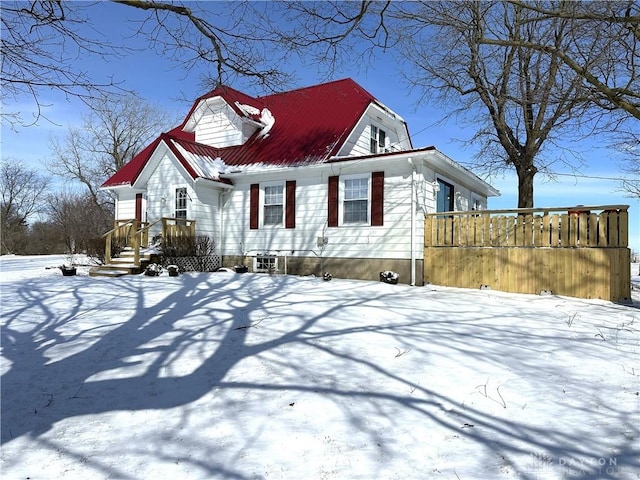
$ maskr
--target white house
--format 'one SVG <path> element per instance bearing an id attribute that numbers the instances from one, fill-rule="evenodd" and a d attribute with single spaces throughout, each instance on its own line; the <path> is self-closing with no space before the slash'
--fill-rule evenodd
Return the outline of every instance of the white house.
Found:
<path id="1" fill-rule="evenodd" d="M 486 209 L 487 197 L 499 195 L 497 190 L 435 148 L 413 148 L 405 120 L 349 78 L 309 87 L 255 98 L 223 85 L 197 99 L 182 124 L 155 140 L 102 185 L 116 195 L 116 220 L 133 219 L 151 223 L 163 217 L 195 220 L 197 233 L 212 236 L 225 267 L 243 263 L 254 271 L 274 269 L 297 274 L 320 274 L 326 270 L 338 277 L 378 280 L 380 271 L 391 270 L 400 274 L 400 283 L 422 284 L 424 214 L 440 211 Z"/>

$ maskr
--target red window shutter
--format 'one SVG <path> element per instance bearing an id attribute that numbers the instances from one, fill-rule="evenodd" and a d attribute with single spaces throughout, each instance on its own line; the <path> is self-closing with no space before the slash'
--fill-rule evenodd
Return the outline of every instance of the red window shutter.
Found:
<path id="1" fill-rule="evenodd" d="M 286 199 L 285 224 L 285 228 L 295 228 L 295 214 L 296 210 L 295 203 L 296 181 L 286 181 Z"/>
<path id="2" fill-rule="evenodd" d="M 142 220 L 142 208 L 143 194 L 141 193 L 137 193 L 135 199 L 135 219 L 139 222 L 143 221 Z"/>
<path id="3" fill-rule="evenodd" d="M 371 226 L 383 226 L 384 216 L 384 171 L 379 172 L 372 172 L 372 181 L 371 204 Z"/>
<path id="4" fill-rule="evenodd" d="M 250 229 L 258 229 L 259 223 L 259 184 L 250 184 Z"/>
<path id="5" fill-rule="evenodd" d="M 330 176 L 328 179 L 328 227 L 338 227 L 338 194 L 339 176 Z"/>

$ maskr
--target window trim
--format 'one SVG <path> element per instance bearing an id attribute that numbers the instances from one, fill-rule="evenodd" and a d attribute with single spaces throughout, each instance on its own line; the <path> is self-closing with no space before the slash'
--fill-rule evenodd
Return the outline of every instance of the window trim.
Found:
<path id="1" fill-rule="evenodd" d="M 369 172 L 365 174 L 359 174 L 341 175 L 339 179 L 338 200 L 338 226 L 371 226 L 371 192 L 372 182 L 371 180 L 372 174 Z M 345 212 L 344 205 L 347 200 L 345 199 L 346 183 L 349 180 L 356 180 L 359 179 L 367 179 L 367 217 L 365 221 L 351 222 L 345 222 L 344 216 Z"/>
<path id="2" fill-rule="evenodd" d="M 260 184 L 260 192 L 259 215 L 260 221 L 259 223 L 261 228 L 284 228 L 286 207 L 286 193 L 285 182 L 276 181 L 278 182 L 265 182 Z M 280 219 L 278 223 L 266 223 L 266 206 L 280 206 Z M 281 187 L 281 192 L 280 194 L 282 199 L 282 203 L 266 204 L 267 194 L 267 188 L 271 188 L 274 187 Z"/>
<path id="3" fill-rule="evenodd" d="M 369 148 L 369 153 L 374 154 L 385 153 L 386 143 L 386 139 L 388 138 L 386 130 L 385 130 L 378 126 L 370 123 Z"/>
<path id="4" fill-rule="evenodd" d="M 174 218 L 178 219 L 182 219 L 186 220 L 188 217 L 188 204 L 189 196 L 187 187 L 182 186 L 180 187 L 174 187 Z M 178 208 L 179 196 L 179 192 L 181 193 L 182 190 L 184 193 L 184 208 Z M 179 210 L 180 212 L 184 211 L 184 217 L 178 215 Z"/>
<path id="5" fill-rule="evenodd" d="M 456 190 L 455 185 L 451 182 L 439 176 L 437 177 L 438 189 L 436 195 L 436 213 L 442 212 L 455 211 L 455 196 Z M 443 191 L 441 184 L 450 187 L 451 191 L 451 196 L 449 202 L 449 210 L 438 210 L 438 201 L 442 191 Z"/>
<path id="6" fill-rule="evenodd" d="M 258 273 L 278 273 L 278 259 L 277 255 L 265 253 L 266 254 L 258 254 L 253 257 L 253 272 Z M 258 263 L 261 262 L 264 267 L 264 262 L 273 265 L 266 268 L 258 268 Z"/>
<path id="7" fill-rule="evenodd" d="M 341 175 L 333 175 L 328 177 L 327 182 L 327 224 L 329 228 L 346 227 L 360 227 L 364 226 L 373 227 L 380 227 L 384 226 L 385 207 L 385 173 L 383 169 L 379 171 L 365 172 L 359 174 Z M 364 178 L 368 178 L 368 215 L 367 222 L 352 222 L 344 223 L 344 198 L 345 180 L 356 178 Z"/>

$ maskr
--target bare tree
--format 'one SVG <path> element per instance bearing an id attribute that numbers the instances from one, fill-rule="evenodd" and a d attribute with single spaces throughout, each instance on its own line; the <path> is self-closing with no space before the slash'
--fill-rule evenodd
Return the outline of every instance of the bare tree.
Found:
<path id="1" fill-rule="evenodd" d="M 213 67 L 213 74 L 208 76 L 204 83 L 211 87 L 241 78 L 249 79 L 253 85 L 260 85 L 269 90 L 277 89 L 289 83 L 293 77 L 281 67 L 289 53 L 288 45 L 282 43 L 276 24 L 278 5 L 249 1 L 211 2 L 165 2 L 150 0 L 112 0 L 116 3 L 148 12 L 147 17 L 140 23 L 136 33 L 145 37 L 161 52 L 180 63 L 187 73 L 205 61 Z"/>
<path id="2" fill-rule="evenodd" d="M 111 90 L 116 86 L 112 79 L 96 80 L 89 72 L 77 67 L 87 55 L 103 57 L 117 54 L 120 50 L 115 48 L 102 38 L 79 34 L 81 26 L 90 22 L 85 12 L 89 4 L 53 1 L 32 1 L 4 2 L 0 3 L 2 57 L 0 75 L 2 86 L 0 95 L 4 108 L 2 119 L 13 124 L 36 123 L 42 112 L 40 93 L 52 88 L 62 91 L 66 95 L 80 98 L 84 100 L 95 97 L 99 92 Z M 19 112 L 7 110 L 8 100 L 19 101 L 25 97 L 30 98 L 38 111 L 33 119 L 22 119 Z"/>
<path id="3" fill-rule="evenodd" d="M 606 110 L 621 110 L 640 121 L 640 6 L 635 0 L 586 2 L 524 2 L 520 0 L 508 0 L 514 5 L 532 12 L 531 20 L 539 23 L 554 22 L 560 19 L 570 20 L 572 33 L 561 49 L 551 39 L 542 37 L 533 41 L 520 38 L 504 38 L 487 35 L 480 39 L 481 43 L 504 46 L 517 46 L 539 51 L 556 57 L 588 82 L 592 89 L 590 99 Z M 597 61 L 593 60 L 595 52 Z"/>
<path id="4" fill-rule="evenodd" d="M 541 37 L 552 38 L 559 49 L 572 34 L 570 20 L 562 19 L 544 23 L 532 21 L 530 11 L 509 3 L 459 2 L 454 7 L 448 2 L 425 3 L 418 12 L 410 10 L 399 13 L 399 17 L 410 21 L 414 26 L 413 34 L 405 37 L 402 44 L 412 67 L 407 76 L 413 85 L 427 90 L 427 96 L 445 100 L 447 106 L 457 104 L 462 107 L 452 112 L 458 119 L 472 123 L 477 129 L 473 140 L 480 145 L 475 164 L 490 173 L 506 168 L 515 170 L 518 180 L 518 208 L 532 208 L 534 201 L 534 178 L 538 172 L 548 170 L 552 160 L 545 155 L 545 146 L 561 145 L 565 135 L 582 124 L 588 106 L 583 79 L 557 59 L 531 49 L 485 45 L 477 41 L 489 32 L 497 36 L 535 41 Z"/>
<path id="5" fill-rule="evenodd" d="M 565 161 L 563 157 L 549 158 L 546 153 L 551 145 L 564 147 L 566 138 L 577 139 L 597 126 L 598 112 L 592 108 L 603 96 L 596 97 L 594 87 L 585 77 L 585 72 L 598 71 L 615 60 L 604 36 L 594 39 L 586 29 L 577 29 L 574 16 L 552 16 L 541 13 L 543 9 L 572 2 L 526 2 L 526 7 L 519 2 L 426 1 L 422 2 L 378 2 L 364 1 L 359 3 L 329 2 L 290 6 L 295 21 L 303 22 L 309 34 L 298 40 L 288 39 L 301 47 L 314 48 L 316 57 L 335 66 L 346 49 L 353 49 L 353 38 L 367 41 L 368 48 L 356 54 L 361 57 L 375 56 L 375 52 L 391 51 L 411 86 L 421 94 L 421 100 L 437 101 L 449 111 L 442 118 L 453 118 L 474 128 L 476 133 L 469 142 L 480 147 L 474 164 L 491 174 L 501 169 L 514 169 L 518 177 L 518 207 L 533 207 L 533 180 L 538 172 L 550 172 L 554 162 L 562 161 L 571 168 L 576 160 Z M 535 45 L 544 44 L 555 51 L 562 52 L 575 42 L 603 48 L 581 50 L 581 70 L 577 71 L 558 55 L 550 55 L 546 50 L 529 48 L 528 44 Z"/>
<path id="6" fill-rule="evenodd" d="M 628 132 L 624 139 L 616 143 L 615 148 L 621 153 L 621 170 L 628 176 L 622 182 L 622 190 L 631 197 L 640 198 L 640 133 Z"/>
<path id="7" fill-rule="evenodd" d="M 14 159 L 4 159 L 0 167 L 0 184 L 1 202 L 0 206 L 2 237 L 1 249 L 2 253 L 21 253 L 25 247 L 24 242 L 28 221 L 31 217 L 42 210 L 44 197 L 49 186 L 49 181 L 34 170 L 29 169 Z"/>
<path id="8" fill-rule="evenodd" d="M 622 189 L 631 196 L 640 197 L 640 138 L 638 134 L 640 117 L 640 5 L 634 0 L 599 2 L 555 2 L 539 3 L 510 0 L 516 7 L 530 10 L 537 23 L 548 23 L 563 19 L 571 19 L 571 35 L 561 49 L 547 37 L 541 37 L 533 41 L 520 38 L 507 38 L 486 34 L 480 40 L 482 44 L 525 48 L 540 52 L 558 59 L 584 79 L 589 87 L 588 98 L 597 109 L 596 115 L 602 131 L 609 131 L 614 139 L 614 148 L 622 154 L 621 170 L 629 176 L 622 183 Z"/>
<path id="9" fill-rule="evenodd" d="M 23 253 L 27 255 L 44 254 L 63 254 L 66 250 L 61 230 L 58 226 L 49 221 L 35 221 L 30 224 L 27 235 L 27 240 L 25 243 L 25 249 Z"/>
<path id="10" fill-rule="evenodd" d="M 51 173 L 67 179 L 79 182 L 84 186 L 96 205 L 103 205 L 110 202 L 110 198 L 100 190 L 100 185 L 119 169 L 144 147 L 149 140 L 172 124 L 167 114 L 161 110 L 132 95 L 110 98 L 98 98 L 89 102 L 90 112 L 83 116 L 81 127 L 70 127 L 63 139 L 52 138 L 50 142 L 53 156 L 48 166 Z"/>
<path id="11" fill-rule="evenodd" d="M 233 81 L 238 78 L 248 78 L 266 88 L 275 89 L 292 79 L 281 66 L 288 53 L 270 27 L 272 21 L 266 4 L 248 2 L 167 3 L 154 1 L 116 0 L 111 6 L 98 2 L 64 2 L 57 0 L 32 0 L 28 1 L 1 1 L 2 53 L 0 77 L 3 86 L 1 96 L 5 108 L 1 114 L 3 119 L 14 125 L 36 123 L 42 114 L 41 94 L 54 88 L 68 96 L 93 101 L 101 96 L 125 93 L 120 79 L 97 77 L 95 73 L 82 67 L 82 60 L 95 57 L 107 59 L 137 52 L 130 39 L 139 36 L 148 41 L 147 47 L 174 60 L 177 67 L 185 69 L 185 77 L 194 66 L 210 65 L 213 73 L 205 75 L 207 85 Z M 96 12 L 99 3 L 102 8 L 126 7 L 131 12 L 148 12 L 137 24 L 133 19 L 134 35 L 130 38 L 118 39 L 102 34 Z M 26 98 L 32 99 L 37 111 L 33 119 L 22 119 L 19 112 L 6 108 L 10 100 L 17 102 Z"/>
<path id="12" fill-rule="evenodd" d="M 64 241 L 66 250 L 68 254 L 85 253 L 100 261 L 104 261 L 104 252 L 105 242 L 101 235 L 112 227 L 113 211 L 106 207 L 97 205 L 91 195 L 87 193 L 62 192 L 48 197 L 48 215 L 50 222 L 58 228 Z"/>

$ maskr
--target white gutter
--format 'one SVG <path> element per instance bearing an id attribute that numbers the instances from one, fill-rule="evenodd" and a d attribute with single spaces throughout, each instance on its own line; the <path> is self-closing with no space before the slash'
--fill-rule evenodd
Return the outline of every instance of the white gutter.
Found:
<path id="1" fill-rule="evenodd" d="M 202 177 L 197 177 L 194 181 L 194 189 L 198 185 L 202 184 L 203 186 L 207 186 L 221 189 L 226 190 L 230 190 L 234 188 L 234 185 L 229 184 L 219 181 L 209 179 Z"/>
<path id="2" fill-rule="evenodd" d="M 223 190 L 218 190 L 218 198 L 219 220 L 219 251 L 221 262 L 224 255 L 223 247 L 224 249 L 224 228 L 223 221 L 224 223 L 223 206 L 223 197 L 227 192 Z"/>

